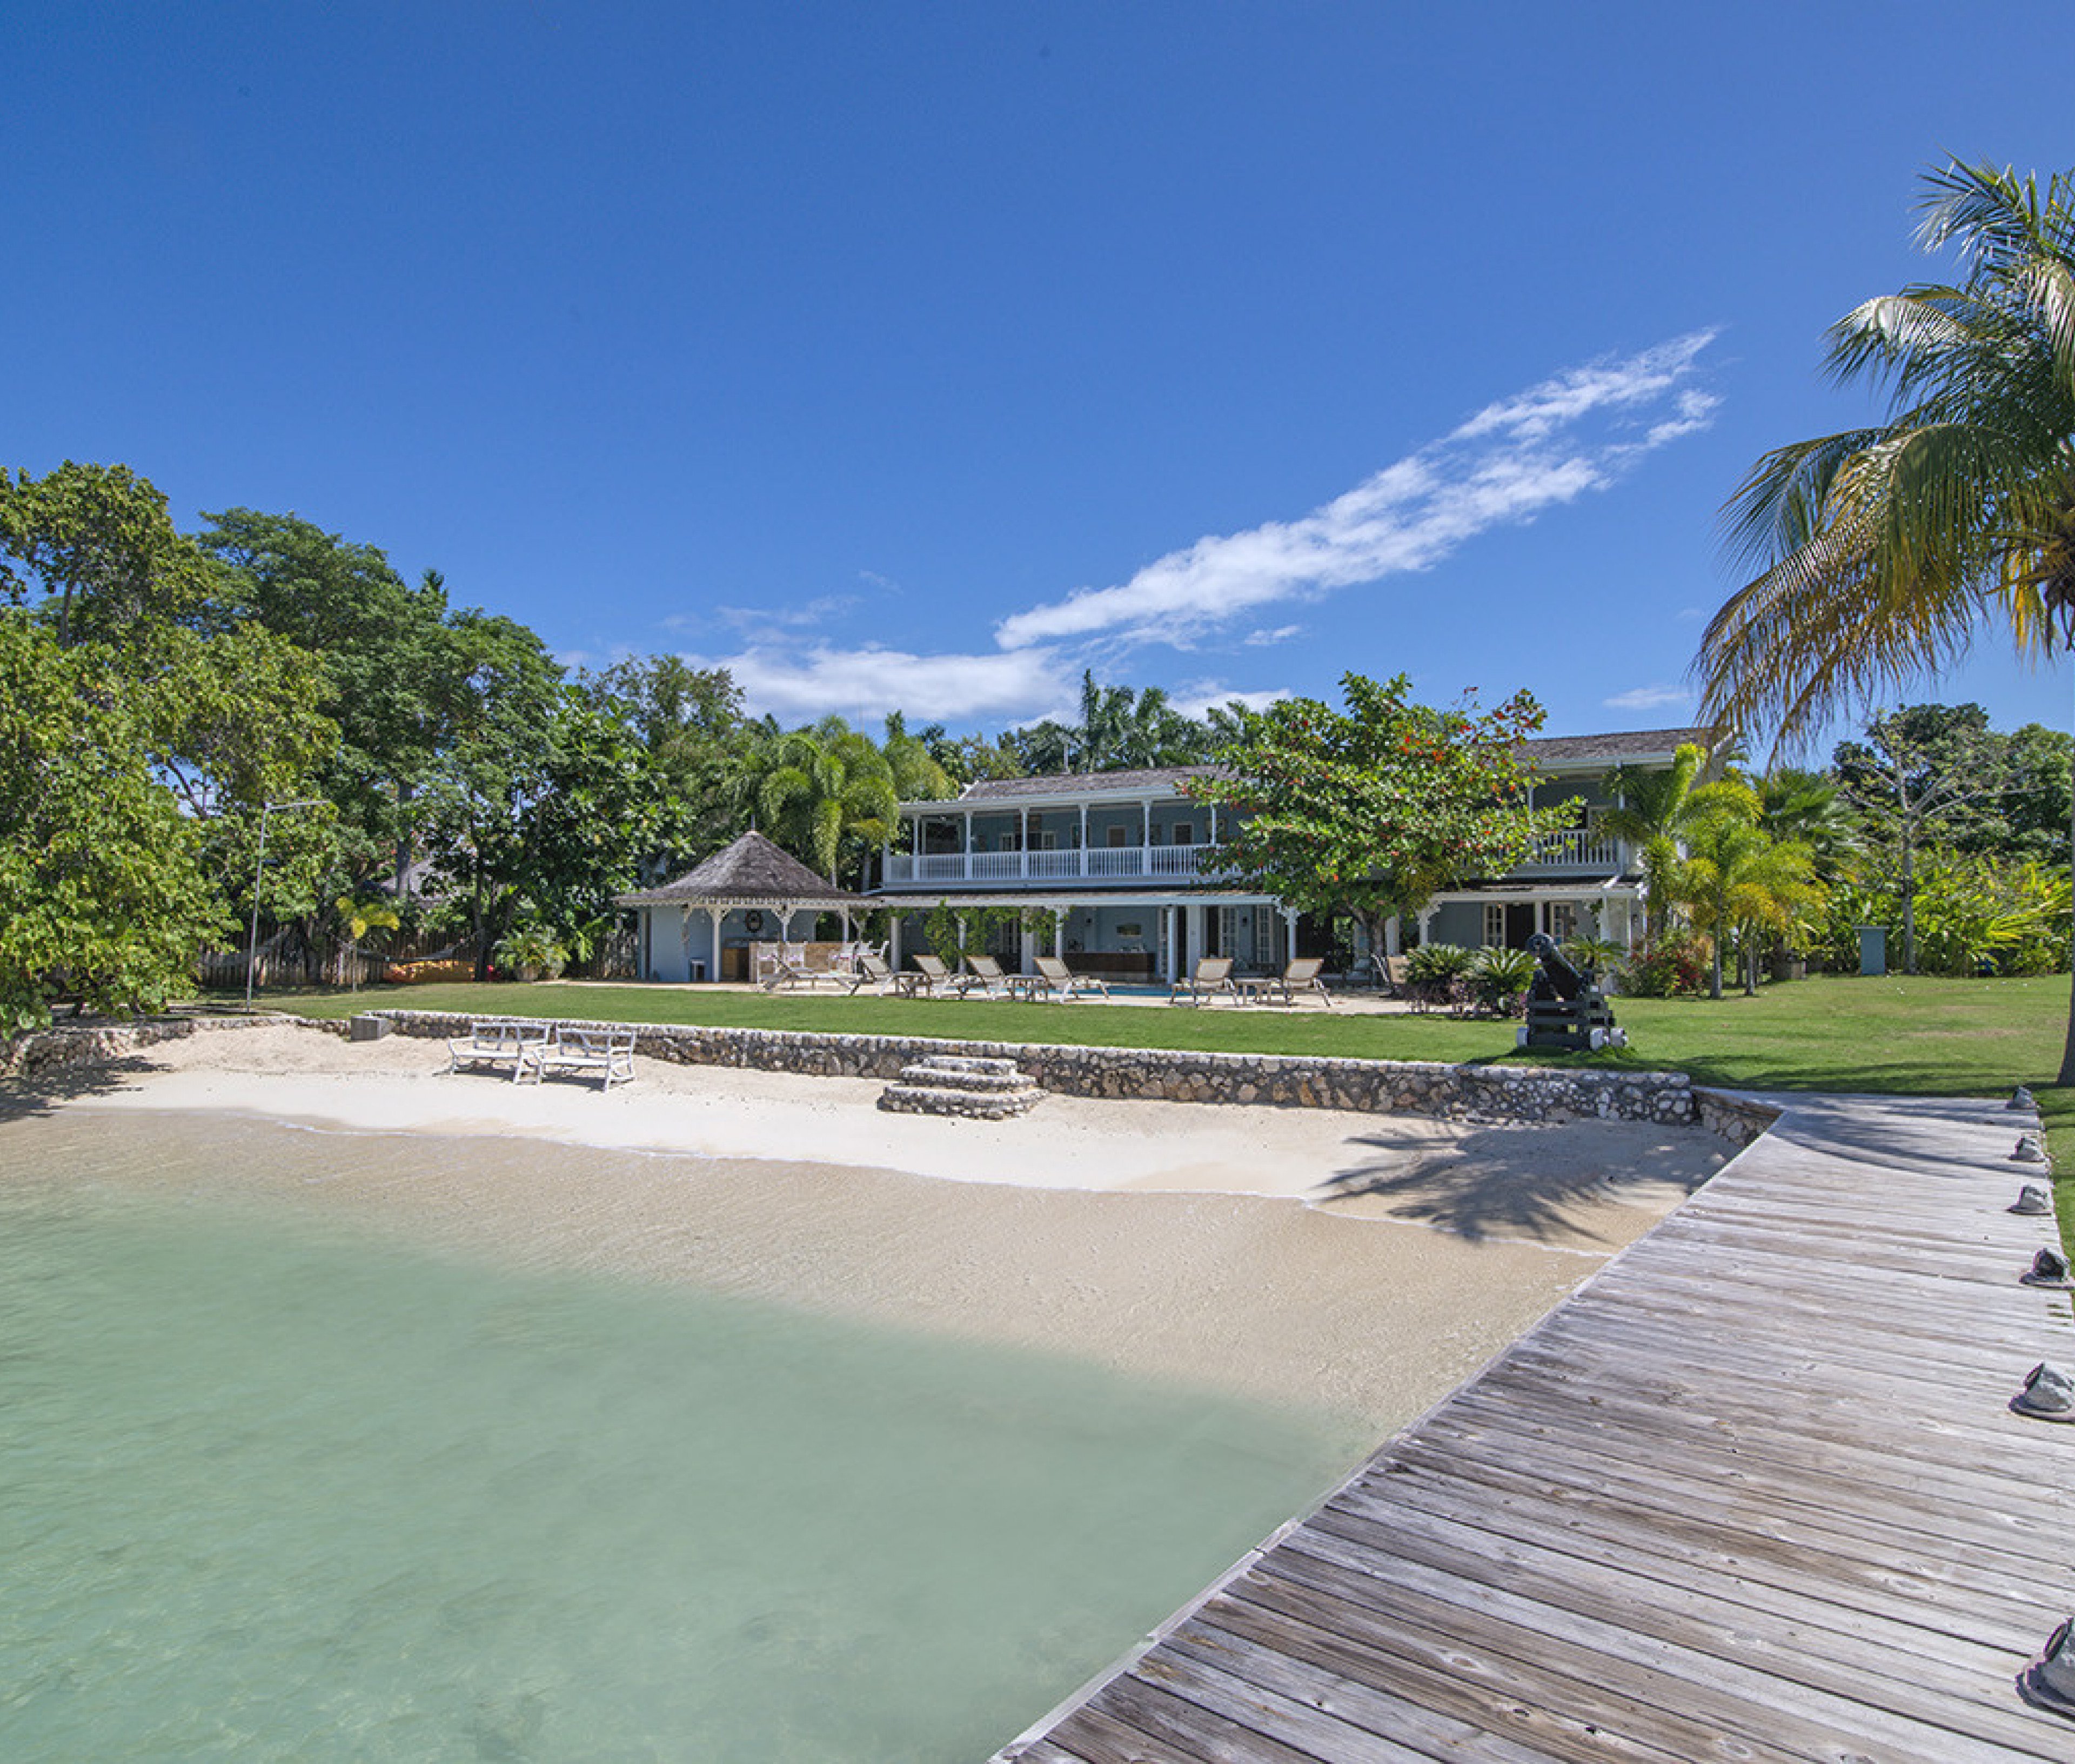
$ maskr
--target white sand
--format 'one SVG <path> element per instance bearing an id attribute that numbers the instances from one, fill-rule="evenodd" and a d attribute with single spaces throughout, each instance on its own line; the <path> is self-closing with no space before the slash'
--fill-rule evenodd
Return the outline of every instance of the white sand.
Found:
<path id="1" fill-rule="evenodd" d="M 503 1155 L 400 1159 L 393 1173 L 281 1196 L 452 1246 L 739 1291 L 816 1308 L 1093 1356 L 1126 1370 L 1336 1410 L 1370 1431 L 1400 1425 L 1458 1382 L 1721 1166 L 1729 1148 L 1704 1133 L 1609 1124 L 1494 1128 L 1338 1112 L 1047 1098 L 1030 1116 L 996 1124 L 880 1112 L 880 1083 L 637 1062 L 637 1082 L 602 1095 L 593 1080 L 519 1087 L 491 1074 L 446 1074 L 444 1044 L 399 1037 L 362 1044 L 287 1027 L 202 1029 L 43 1099 L 60 1110 L 222 1112 L 344 1129 L 506 1141 Z M 692 1155 L 641 1157 L 554 1153 L 552 1145 Z"/>

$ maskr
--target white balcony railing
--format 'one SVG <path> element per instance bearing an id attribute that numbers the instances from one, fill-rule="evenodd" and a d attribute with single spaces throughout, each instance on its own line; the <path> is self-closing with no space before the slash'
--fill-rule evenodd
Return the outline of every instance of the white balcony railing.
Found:
<path id="1" fill-rule="evenodd" d="M 1617 870 L 1622 867 L 1623 852 L 1620 842 L 1593 828 L 1550 833 L 1539 836 L 1527 859 L 1518 868 L 1522 870 L 1560 868 Z"/>
<path id="2" fill-rule="evenodd" d="M 940 882 L 1009 883 L 1128 880 L 1150 876 L 1166 880 L 1183 881 L 1205 879 L 1219 873 L 1208 860 L 1209 845 L 1099 847 L 1081 849 L 888 855 L 884 880 L 887 887 L 922 886 Z"/>

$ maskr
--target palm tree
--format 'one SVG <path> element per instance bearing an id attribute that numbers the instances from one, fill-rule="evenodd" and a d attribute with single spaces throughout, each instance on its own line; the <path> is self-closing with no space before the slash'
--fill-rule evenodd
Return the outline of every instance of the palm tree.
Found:
<path id="1" fill-rule="evenodd" d="M 764 745 L 741 775 L 740 787 L 769 837 L 824 873 L 834 886 L 846 839 L 876 845 L 897 814 L 899 797 L 887 760 L 871 738 L 831 716 L 813 727 L 790 731 Z"/>
<path id="2" fill-rule="evenodd" d="M 1808 848 L 1795 842 L 1775 840 L 1758 824 L 1762 804 L 1758 793 L 1740 781 L 1723 781 L 1695 792 L 1696 811 L 1687 831 L 1688 853 L 1679 876 L 1679 892 L 1698 925 L 1713 941 L 1710 996 L 1720 1000 L 1723 992 L 1723 950 L 1733 937 L 1740 944 L 1746 993 L 1755 992 L 1755 955 L 1763 932 L 1787 933 L 1816 894 Z"/>
<path id="3" fill-rule="evenodd" d="M 1680 835 L 1693 818 L 1692 798 L 1705 756 L 1699 746 L 1688 743 L 1677 747 L 1671 766 L 1665 770 L 1622 765 L 1608 773 L 1605 788 L 1617 797 L 1618 805 L 1605 810 L 1601 819 L 1604 831 L 1638 848 L 1645 888 L 1646 938 L 1653 944 L 1665 930 L 1669 908 L 1679 892 Z"/>
<path id="4" fill-rule="evenodd" d="M 1762 568 L 1710 622 L 1696 661 L 1706 714 L 1746 731 L 1771 727 L 1782 746 L 1805 740 L 1834 717 L 1946 669 L 1986 629 L 2008 634 L 2020 653 L 2037 655 L 2075 636 L 2075 172 L 2056 173 L 2042 189 L 2035 176 L 1954 160 L 1928 173 L 1920 242 L 1928 251 L 1955 248 L 1966 268 L 1961 284 L 1922 284 L 1866 302 L 1831 329 L 1828 365 L 1840 382 L 1873 381 L 1890 397 L 1886 421 L 1776 449 L 1756 464 L 1725 511 L 1731 541 Z M 2075 999 L 2060 1081 L 2075 1083 Z"/>

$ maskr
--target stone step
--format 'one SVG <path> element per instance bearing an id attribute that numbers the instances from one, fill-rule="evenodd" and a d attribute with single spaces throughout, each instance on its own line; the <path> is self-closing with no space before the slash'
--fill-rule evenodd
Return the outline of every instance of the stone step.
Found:
<path id="1" fill-rule="evenodd" d="M 884 1111 L 990 1120 L 1006 1119 L 1026 1113 L 1043 1099 L 1044 1092 L 1030 1086 L 1013 1091 L 986 1092 L 902 1083 L 888 1085 L 878 1099 L 878 1107 Z"/>
<path id="2" fill-rule="evenodd" d="M 959 1055 L 930 1055 L 919 1061 L 916 1068 L 936 1072 L 959 1072 L 1016 1075 L 1021 1070 L 1014 1060 L 1004 1058 Z"/>
<path id="3" fill-rule="evenodd" d="M 898 1082 L 908 1085 L 966 1091 L 979 1093 L 1015 1091 L 1029 1087 L 1027 1077 L 1012 1066 L 1002 1071 L 964 1070 L 926 1062 L 903 1067 Z"/>

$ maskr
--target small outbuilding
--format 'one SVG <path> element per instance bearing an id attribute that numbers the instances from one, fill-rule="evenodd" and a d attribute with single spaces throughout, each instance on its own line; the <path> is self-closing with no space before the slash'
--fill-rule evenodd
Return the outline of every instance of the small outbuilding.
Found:
<path id="1" fill-rule="evenodd" d="M 823 913 L 840 913 L 845 921 L 878 904 L 833 885 L 760 834 L 752 830 L 675 880 L 616 896 L 616 905 L 638 911 L 639 971 L 644 979 L 668 982 L 750 979 L 752 949 L 756 943 L 795 941 L 796 920 L 806 914 L 806 930 L 811 934 L 814 917 Z"/>

